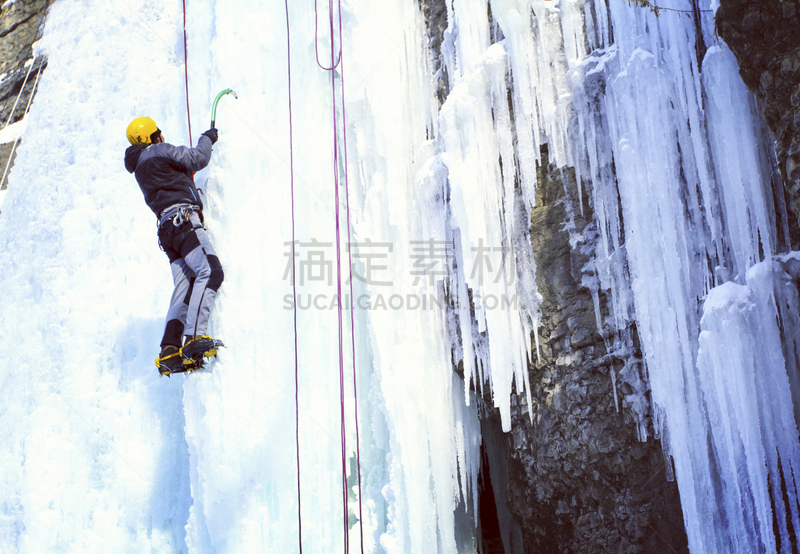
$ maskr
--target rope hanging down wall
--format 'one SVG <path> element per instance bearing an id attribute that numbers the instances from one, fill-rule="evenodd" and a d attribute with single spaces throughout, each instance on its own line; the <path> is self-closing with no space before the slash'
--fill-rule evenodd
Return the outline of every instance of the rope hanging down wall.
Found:
<path id="1" fill-rule="evenodd" d="M 183 36 L 184 40 L 185 76 L 186 102 L 189 137 L 189 147 L 193 146 L 193 142 L 191 126 L 191 122 L 189 98 L 188 62 L 188 47 L 186 23 L 186 1 L 183 0 Z"/>
<path id="2" fill-rule="evenodd" d="M 39 64 L 36 77 L 30 94 L 22 120 L 24 120 L 28 113 L 33 99 L 44 62 L 43 58 Z M 21 136 L 15 139 L 14 143 L 3 173 L 2 178 L 0 178 L 0 187 L 4 183 L 12 162 L 16 148 L 21 137 Z M 30 67 L 28 73 L 26 76 L 18 96 L 9 116 L 6 126 L 10 123 L 11 119 L 22 94 L 26 82 L 30 73 Z M 36 58 L 34 55 L 34 59 L 31 65 L 31 69 L 33 66 Z"/>
<path id="3" fill-rule="evenodd" d="M 288 103 L 290 162 L 290 185 L 292 232 L 291 252 L 292 258 L 292 271 L 291 275 L 293 298 L 296 298 L 296 276 L 295 269 L 296 229 L 294 187 L 293 138 L 291 56 L 290 23 L 288 1 L 285 0 L 285 5 L 287 36 Z M 296 460 L 297 492 L 298 540 L 300 552 L 302 554 L 302 527 L 301 482 L 300 448 L 299 443 L 300 434 L 299 423 L 299 374 L 298 351 L 297 312 L 296 302 L 294 302 L 293 311 L 295 395 L 295 438 Z"/>
<path id="4" fill-rule="evenodd" d="M 341 0 L 338 0 L 338 24 L 339 38 L 338 61 L 335 43 L 335 30 L 333 0 L 328 0 L 331 53 L 331 67 L 326 67 L 321 63 L 316 42 L 318 35 L 315 25 L 315 53 L 319 67 L 331 73 L 331 93 L 333 108 L 333 136 L 336 233 L 337 279 L 337 292 L 339 300 L 342 292 L 341 235 L 339 156 L 339 132 L 340 120 L 337 110 L 336 68 L 340 68 L 341 120 L 342 138 L 344 153 L 344 174 L 347 239 L 351 244 L 351 221 L 350 217 L 346 119 L 344 85 Z M 345 409 L 343 313 L 340 300 L 338 307 L 339 368 L 342 462 L 342 486 L 344 549 L 345 554 L 349 554 L 349 532 L 347 466 L 346 418 Z M 354 326 L 353 285 L 351 277 L 349 285 L 350 291 L 350 322 L 352 357 L 353 383 L 358 481 L 359 523 L 361 552 L 364 553 L 361 465 L 360 460 L 360 433 L 358 419 L 358 398 Z M 287 30 L 287 58 L 290 160 L 290 185 L 292 228 L 292 254 L 293 266 L 296 255 L 296 230 L 294 182 L 292 98 L 290 22 L 288 0 L 284 0 Z M 295 436 L 298 513 L 298 544 L 302 554 L 302 520 L 300 456 L 299 447 L 299 378 L 297 316 L 297 307 L 295 301 L 293 323 L 294 329 L 295 413 Z M 189 100 L 188 62 L 188 44 L 186 26 L 186 1 L 183 0 L 183 21 L 186 99 L 190 146 L 193 142 Z M 293 267 L 292 276 L 293 297 L 296 298 L 295 268 Z M 348 247 L 348 270 L 352 276 L 352 256 Z M 315 23 L 318 19 L 317 1 L 315 0 Z"/>
<path id="5" fill-rule="evenodd" d="M 337 110 L 336 69 L 339 67 L 341 100 L 342 104 L 341 124 L 344 155 L 345 200 L 348 237 L 348 244 L 351 244 L 351 233 L 349 199 L 349 185 L 347 161 L 346 120 L 344 86 L 343 47 L 343 32 L 341 0 L 337 0 L 339 44 L 337 61 L 333 0 L 328 0 L 329 13 L 330 46 L 331 64 L 328 68 L 321 63 L 318 50 L 318 6 L 315 0 L 315 51 L 317 62 L 320 68 L 330 73 L 333 123 L 333 162 L 335 195 L 337 282 L 337 296 L 340 300 L 338 304 L 340 393 L 341 421 L 342 471 L 344 542 L 344 553 L 349 554 L 349 527 L 348 504 L 346 423 L 344 384 L 344 352 L 342 298 L 341 238 L 339 186 L 339 132 L 340 120 Z M 364 552 L 362 501 L 362 491 L 360 457 L 360 441 L 358 421 L 358 403 L 354 329 L 353 300 L 353 286 L 351 277 L 350 282 L 350 323 L 351 327 L 353 376 L 358 483 L 359 523 L 361 552 Z M 352 255 L 348 247 L 349 272 L 352 277 Z"/>

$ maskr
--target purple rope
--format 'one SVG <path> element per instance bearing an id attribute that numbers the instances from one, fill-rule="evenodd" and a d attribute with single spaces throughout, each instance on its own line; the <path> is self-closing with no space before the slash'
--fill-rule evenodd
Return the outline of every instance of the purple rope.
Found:
<path id="1" fill-rule="evenodd" d="M 332 47 L 331 45 L 332 53 L 332 67 L 326 67 L 320 62 L 318 47 L 318 17 L 317 0 L 314 0 L 315 16 L 315 53 L 318 66 L 326 71 L 333 71 L 340 65 L 342 53 L 341 34 L 340 32 L 339 59 L 334 65 L 333 61 L 334 59 L 333 52 L 334 47 L 333 44 L 333 17 L 331 0 L 329 0 L 329 6 L 331 22 L 331 32 L 332 34 L 331 39 Z M 339 5 L 340 12 L 339 13 L 340 29 L 341 27 L 341 5 Z"/>
<path id="2" fill-rule="evenodd" d="M 302 554 L 302 526 L 301 505 L 300 450 L 299 438 L 300 434 L 299 425 L 299 384 L 297 319 L 295 261 L 296 233 L 295 216 L 293 154 L 293 135 L 291 79 L 291 54 L 288 0 L 285 0 L 285 5 L 287 32 L 287 55 L 289 112 L 290 156 L 290 181 L 292 224 L 292 284 L 294 303 L 293 313 L 295 366 L 294 370 L 295 378 L 296 451 L 297 487 L 298 515 L 298 540 L 300 552 Z"/>
<path id="3" fill-rule="evenodd" d="M 346 423 L 344 389 L 343 329 L 343 319 L 341 303 L 341 238 L 339 207 L 340 203 L 339 197 L 338 152 L 338 120 L 336 116 L 336 98 L 335 75 L 331 73 L 332 96 L 333 102 L 333 129 L 335 204 L 336 230 L 337 291 L 339 300 L 337 313 L 338 317 L 339 363 L 340 397 L 340 418 L 342 477 L 344 549 L 345 554 L 349 554 L 349 538 L 347 490 L 347 460 L 346 437 Z M 332 0 L 329 0 L 329 9 L 331 40 L 331 67 L 335 68 L 338 64 L 335 60 L 334 25 Z"/>
<path id="4" fill-rule="evenodd" d="M 337 290 L 339 301 L 338 309 L 341 422 L 343 504 L 344 520 L 344 552 L 349 554 L 347 488 L 346 424 L 344 388 L 344 364 L 343 353 L 344 349 L 342 308 L 341 303 L 341 235 L 339 205 L 339 177 L 338 120 L 337 115 L 335 74 L 331 72 L 333 110 L 334 152 L 335 212 L 336 218 Z M 342 65 L 340 72 L 342 107 L 342 129 L 344 148 L 345 205 L 348 230 L 348 245 L 351 244 L 351 223 L 349 201 L 349 188 L 346 119 L 343 68 L 343 28 L 341 6 L 341 0 L 338 0 L 338 10 L 339 42 L 338 60 L 336 60 L 333 2 L 329 0 L 329 10 L 331 41 L 331 67 L 324 66 L 320 61 L 317 47 L 318 41 L 318 8 L 315 0 L 315 51 L 318 66 L 326 71 L 331 71 Z M 364 553 L 363 527 L 362 484 L 360 456 L 360 432 L 358 418 L 357 374 L 356 370 L 352 268 L 352 253 L 348 247 L 348 257 L 350 277 L 350 314 L 355 416 L 356 446 L 358 478 L 359 522 L 361 552 Z"/>
<path id="5" fill-rule="evenodd" d="M 364 553 L 362 501 L 362 485 L 360 455 L 360 436 L 358 410 L 358 402 L 354 318 L 353 268 L 352 263 L 352 253 L 350 247 L 352 243 L 351 234 L 351 222 L 349 202 L 349 187 L 348 170 L 347 137 L 346 123 L 344 71 L 342 53 L 343 35 L 342 31 L 341 0 L 339 2 L 340 63 L 341 67 L 340 71 L 342 110 L 342 129 L 344 148 L 345 170 L 344 174 L 345 182 L 346 211 L 348 238 L 348 254 L 350 281 L 349 287 L 350 291 L 350 313 L 352 352 L 354 398 L 358 481 L 359 524 L 361 552 Z"/>
<path id="6" fill-rule="evenodd" d="M 184 41 L 185 73 L 186 99 L 187 110 L 188 128 L 190 141 L 189 142 L 190 147 L 193 145 L 190 110 L 189 97 L 188 61 L 188 51 L 186 23 L 186 1 L 183 0 L 183 37 Z"/>

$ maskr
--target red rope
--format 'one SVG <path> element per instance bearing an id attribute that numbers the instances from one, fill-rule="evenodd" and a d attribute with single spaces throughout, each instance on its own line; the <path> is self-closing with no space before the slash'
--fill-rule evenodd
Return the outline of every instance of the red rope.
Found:
<path id="1" fill-rule="evenodd" d="M 347 148 L 343 64 L 343 29 L 341 9 L 341 0 L 338 0 L 339 45 L 338 62 L 336 58 L 333 1 L 329 0 L 329 12 L 331 40 L 331 67 L 326 67 L 320 62 L 317 47 L 318 42 L 317 19 L 317 0 L 315 0 L 315 51 L 319 67 L 331 73 L 333 114 L 334 150 L 334 166 L 336 233 L 337 277 L 339 340 L 339 362 L 340 384 L 343 496 L 344 548 L 345 554 L 349 553 L 349 538 L 347 490 L 347 463 L 344 385 L 344 358 L 343 321 L 341 299 L 341 243 L 339 203 L 339 172 L 338 125 L 335 74 L 333 70 L 342 65 L 340 70 L 342 107 L 342 127 L 344 150 L 345 201 L 348 232 L 348 246 L 351 242 Z M 355 358 L 355 341 L 353 308 L 352 255 L 348 247 L 348 254 L 350 277 L 350 313 L 354 393 L 357 465 L 358 469 L 360 546 L 362 554 L 364 550 L 363 529 L 361 469 L 360 464 L 360 435 L 358 421 L 358 409 L 357 376 Z"/>
<path id="2" fill-rule="evenodd" d="M 294 187 L 293 150 L 292 92 L 290 26 L 288 0 L 285 0 L 285 5 L 287 32 L 287 57 L 288 79 L 290 161 L 290 179 L 292 226 L 292 285 L 294 304 L 293 312 L 294 340 L 294 349 L 295 365 L 294 369 L 295 379 L 296 454 L 297 488 L 298 541 L 300 552 L 302 554 L 302 526 L 301 503 L 301 484 L 299 410 L 299 380 L 298 357 L 298 346 L 296 292 L 295 259 L 296 237 Z"/>
<path id="3" fill-rule="evenodd" d="M 189 99 L 188 63 L 187 31 L 186 28 L 186 0 L 183 0 L 183 30 L 184 40 L 185 70 L 186 101 L 187 109 L 187 114 L 189 134 L 189 146 L 193 146 L 193 141 L 191 127 L 191 121 Z"/>

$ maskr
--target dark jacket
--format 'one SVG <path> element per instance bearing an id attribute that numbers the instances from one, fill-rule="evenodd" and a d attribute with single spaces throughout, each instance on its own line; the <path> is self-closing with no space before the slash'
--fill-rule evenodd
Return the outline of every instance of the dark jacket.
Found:
<path id="1" fill-rule="evenodd" d="M 202 210 L 203 205 L 192 178 L 192 172 L 199 171 L 208 165 L 212 150 L 211 140 L 205 136 L 200 136 L 197 147 L 174 146 L 166 143 L 157 143 L 149 145 L 133 145 L 125 151 L 125 167 L 130 173 L 134 173 L 147 204 L 157 217 L 166 208 L 179 203 L 195 204 Z"/>

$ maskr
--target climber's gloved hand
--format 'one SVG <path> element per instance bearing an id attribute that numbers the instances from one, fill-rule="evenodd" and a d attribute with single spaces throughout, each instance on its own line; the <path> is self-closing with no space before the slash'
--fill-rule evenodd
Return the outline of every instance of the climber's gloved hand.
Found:
<path id="1" fill-rule="evenodd" d="M 212 145 L 216 143 L 218 139 L 218 130 L 215 128 L 211 128 L 202 134 L 202 136 L 206 136 L 207 137 L 211 140 L 212 144 Z"/>

